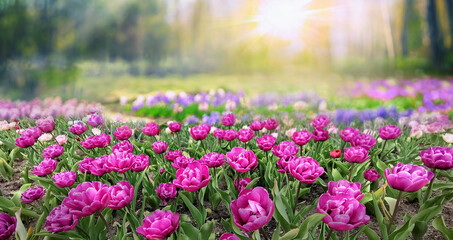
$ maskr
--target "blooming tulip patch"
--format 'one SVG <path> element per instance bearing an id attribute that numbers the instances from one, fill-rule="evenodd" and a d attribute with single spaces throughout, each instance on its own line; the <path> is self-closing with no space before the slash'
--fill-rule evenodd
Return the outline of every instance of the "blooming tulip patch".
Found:
<path id="1" fill-rule="evenodd" d="M 347 126 L 334 124 L 331 115 L 314 115 L 312 119 L 297 120 L 290 123 L 281 116 L 273 118 L 257 118 L 239 122 L 236 115 L 230 112 L 224 113 L 216 124 L 168 122 L 134 122 L 124 123 L 110 120 L 98 112 L 78 119 L 46 116 L 36 119 L 22 117 L 15 121 L 1 122 L 0 144 L 0 239 L 160 239 L 239 240 L 344 239 L 384 239 L 388 240 L 440 238 L 451 239 L 453 231 L 453 220 L 450 213 L 453 209 L 453 152 L 449 136 L 426 130 L 417 130 L 435 121 L 445 131 L 453 126 L 447 115 L 434 115 L 427 119 L 417 116 L 396 121 L 389 119 Z"/>

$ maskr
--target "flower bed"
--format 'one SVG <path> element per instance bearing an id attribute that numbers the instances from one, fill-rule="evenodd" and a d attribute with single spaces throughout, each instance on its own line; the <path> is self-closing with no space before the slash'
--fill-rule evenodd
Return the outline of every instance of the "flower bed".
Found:
<path id="1" fill-rule="evenodd" d="M 289 127 L 279 120 L 271 119 L 239 122 L 234 114 L 223 114 L 219 124 L 185 125 L 175 122 L 159 124 L 154 122 L 125 124 L 106 120 L 98 114 L 92 114 L 83 121 L 68 121 L 62 118 L 22 119 L 17 123 L 5 123 L 0 134 L 0 175 L 19 184 L 14 191 L 4 192 L 0 198 L 0 239 L 6 239 L 12 235 L 19 239 L 37 239 L 47 236 L 58 239 L 312 239 L 398 239 L 451 236 L 451 218 L 453 191 L 453 151 L 441 135 L 432 130 L 419 135 L 410 135 L 415 126 L 428 124 L 427 120 L 440 122 L 442 131 L 452 127 L 448 117 L 405 119 L 394 125 L 379 122 L 338 129 L 326 115 L 318 115 L 310 120 L 296 121 Z M 401 212 L 409 206 L 416 210 L 410 214 Z M 9 182 L 1 181 L 0 187 L 6 186 Z"/>

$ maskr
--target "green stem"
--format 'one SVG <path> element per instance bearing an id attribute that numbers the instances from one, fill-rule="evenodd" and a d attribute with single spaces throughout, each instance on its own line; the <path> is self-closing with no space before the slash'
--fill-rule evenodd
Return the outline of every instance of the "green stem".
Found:
<path id="1" fill-rule="evenodd" d="M 437 175 L 436 168 L 434 168 L 433 172 L 434 174 L 434 176 L 431 180 L 426 193 L 424 200 L 425 203 L 429 198 L 431 194 L 432 187 L 435 179 Z"/>
<path id="2" fill-rule="evenodd" d="M 351 166 L 350 173 L 348 179 L 350 182 L 351 180 L 352 174 L 354 167 L 354 161 Z"/>
<path id="3" fill-rule="evenodd" d="M 387 229 L 387 233 L 390 234 L 390 230 L 393 223 L 397 214 L 398 208 L 402 195 L 403 191 L 400 191 L 398 197 L 397 196 L 397 201 L 395 205 L 395 208 L 390 221 Z"/>
<path id="4" fill-rule="evenodd" d="M 269 161 L 269 156 L 267 155 L 269 155 L 267 151 L 265 151 L 266 158 L 267 160 L 267 164 Z"/>
<path id="5" fill-rule="evenodd" d="M 384 140 L 384 142 L 383 146 L 379 155 L 379 159 L 383 160 L 384 159 L 380 159 L 384 156 L 382 155 L 385 149 L 385 148 L 387 141 L 388 140 Z"/>
<path id="6" fill-rule="evenodd" d="M 207 154 L 207 152 L 203 142 L 203 140 L 201 140 L 201 144 L 204 150 L 205 154 Z"/>
<path id="7" fill-rule="evenodd" d="M 329 240 L 333 232 L 333 229 L 331 228 L 326 237 L 326 240 Z"/>
<path id="8" fill-rule="evenodd" d="M 302 150 L 303 152 L 302 146 L 298 146 L 300 147 L 300 155 L 302 158 Z"/>
<path id="9" fill-rule="evenodd" d="M 178 133 L 175 133 L 176 136 L 178 141 L 178 145 L 182 148 L 181 142 L 179 137 Z"/>
<path id="10" fill-rule="evenodd" d="M 299 184 L 295 200 L 294 204 L 293 213 L 294 215 L 296 211 L 296 207 L 298 203 L 298 200 L 299 196 L 302 183 L 302 182 L 299 181 Z"/>
<path id="11" fill-rule="evenodd" d="M 102 213 L 98 211 L 97 213 L 96 211 L 97 214 L 103 222 L 105 226 L 106 230 L 108 230 L 108 224 L 106 220 L 102 214 Z"/>

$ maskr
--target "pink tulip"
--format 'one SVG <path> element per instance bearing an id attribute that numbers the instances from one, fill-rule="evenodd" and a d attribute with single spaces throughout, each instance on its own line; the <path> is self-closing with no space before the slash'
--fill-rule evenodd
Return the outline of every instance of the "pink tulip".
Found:
<path id="1" fill-rule="evenodd" d="M 343 180 L 336 181 L 338 182 L 330 181 L 328 184 L 328 191 L 327 193 L 333 196 L 342 195 L 347 195 L 358 200 L 359 201 L 363 198 L 364 194 L 361 194 L 361 184 L 357 182 L 351 183 L 350 181 L 341 179 Z"/>
<path id="2" fill-rule="evenodd" d="M 221 120 L 221 124 L 228 127 L 234 125 L 236 121 L 236 118 L 234 114 L 229 113 L 224 115 L 223 116 Z"/>
<path id="3" fill-rule="evenodd" d="M 67 138 L 65 135 L 57 135 L 59 136 L 55 137 L 55 141 L 60 145 L 66 144 L 68 139 Z"/>
<path id="4" fill-rule="evenodd" d="M 157 123 L 151 122 L 149 124 L 148 122 L 142 130 L 145 135 L 149 136 L 153 136 L 158 135 L 160 131 L 159 126 Z"/>
<path id="5" fill-rule="evenodd" d="M 329 133 L 327 130 L 322 130 L 314 129 L 312 133 L 313 137 L 313 138 L 316 142 L 320 142 L 328 140 L 330 138 Z"/>
<path id="6" fill-rule="evenodd" d="M 206 138 L 208 133 L 209 133 L 209 130 L 206 129 L 208 128 L 202 125 L 198 125 L 196 126 L 195 126 L 190 129 L 190 133 L 191 137 L 195 140 L 202 140 Z"/>
<path id="7" fill-rule="evenodd" d="M 200 163 L 205 165 L 209 167 L 210 168 L 220 167 L 225 161 L 225 156 L 226 155 L 214 152 L 212 152 L 210 153 L 206 154 L 199 160 Z"/>
<path id="8" fill-rule="evenodd" d="M 75 182 L 77 175 L 75 172 L 71 171 L 67 170 L 69 171 L 65 171 L 55 174 L 52 178 L 54 181 L 55 185 L 56 185 L 61 188 L 68 187 L 72 186 Z"/>
<path id="9" fill-rule="evenodd" d="M 111 139 L 111 137 L 110 135 L 102 134 L 101 135 L 91 136 L 89 137 L 85 140 L 81 142 L 81 144 L 84 148 L 88 149 L 97 148 L 103 148 L 107 147 L 110 143 Z"/>
<path id="10" fill-rule="evenodd" d="M 180 131 L 182 127 L 182 124 L 178 122 L 171 122 L 169 125 L 169 130 L 170 128 L 171 132 L 175 133 Z"/>
<path id="11" fill-rule="evenodd" d="M 271 118 L 267 119 L 264 123 L 264 127 L 268 130 L 275 130 L 279 125 L 279 123 L 274 119 Z"/>
<path id="12" fill-rule="evenodd" d="M 223 138 L 227 141 L 231 141 L 237 138 L 238 133 L 233 129 L 228 129 L 230 130 L 226 130 Z"/>
<path id="13" fill-rule="evenodd" d="M 232 233 L 225 233 L 223 234 L 222 234 L 219 240 L 239 240 L 241 239 L 234 234 Z"/>
<path id="14" fill-rule="evenodd" d="M 176 179 L 173 180 L 173 183 L 176 187 L 184 189 L 188 191 L 193 192 L 198 190 L 208 185 L 211 178 L 209 174 L 209 169 L 208 167 L 197 162 L 189 163 L 186 168 L 181 168 L 177 170 L 176 175 Z"/>
<path id="15" fill-rule="evenodd" d="M 153 151 L 154 150 L 157 154 L 161 154 L 164 153 L 167 149 L 168 145 L 169 144 L 164 141 L 157 141 L 152 144 Z"/>
<path id="16" fill-rule="evenodd" d="M 86 131 L 88 127 L 82 122 L 77 122 L 74 124 L 70 127 L 69 126 L 69 131 L 74 134 L 76 135 L 80 135 L 86 132 Z"/>
<path id="17" fill-rule="evenodd" d="M 401 135 L 402 133 L 401 129 L 398 126 L 394 125 L 389 125 L 379 128 L 379 136 L 384 140 L 395 139 Z"/>
<path id="18" fill-rule="evenodd" d="M 218 128 L 214 130 L 213 135 L 216 139 L 221 140 L 223 139 L 225 134 L 225 130 Z"/>
<path id="19" fill-rule="evenodd" d="M 22 204 L 23 203 L 31 203 L 37 199 L 41 198 L 44 194 L 44 191 L 42 186 L 38 186 L 37 188 L 29 188 L 23 192 L 20 198 Z"/>
<path id="20" fill-rule="evenodd" d="M 128 141 L 122 141 L 113 146 L 112 149 L 114 151 L 125 152 L 132 153 L 133 151 L 133 144 Z"/>
<path id="21" fill-rule="evenodd" d="M 352 139 L 350 142 L 353 147 L 359 146 L 365 148 L 366 150 L 370 150 L 371 148 L 375 146 L 377 140 L 370 135 L 366 134 L 359 134 L 352 138 Z"/>
<path id="22" fill-rule="evenodd" d="M 2 213 L 4 212 L 0 213 L 0 230 L 1 228 L 0 235 L 0 239 L 5 240 L 9 239 L 15 232 L 16 227 L 17 223 L 17 219 L 14 217 L 9 216 L 7 213 Z"/>
<path id="23" fill-rule="evenodd" d="M 291 138 L 293 142 L 300 146 L 306 145 L 312 138 L 313 137 L 311 133 L 310 132 L 306 130 L 303 130 L 299 132 L 295 132 Z"/>
<path id="24" fill-rule="evenodd" d="M 353 147 L 344 149 L 344 157 L 346 161 L 353 163 L 362 163 L 369 159 L 370 157 L 368 154 L 368 150 L 367 150 L 364 148 L 359 146 L 357 147 Z"/>
<path id="25" fill-rule="evenodd" d="M 114 136 L 120 141 L 127 140 L 132 136 L 133 132 L 128 125 L 124 125 L 120 127 L 114 132 Z"/>
<path id="26" fill-rule="evenodd" d="M 299 149 L 300 148 L 293 143 L 295 142 L 289 141 L 284 141 L 280 143 L 272 148 L 272 153 L 279 158 L 281 158 L 285 156 L 294 156 L 298 153 Z"/>
<path id="27" fill-rule="evenodd" d="M 52 117 L 48 117 L 46 118 L 42 118 L 37 120 L 36 122 L 37 126 L 41 131 L 45 133 L 49 133 L 53 131 L 55 128 L 55 123 Z"/>
<path id="28" fill-rule="evenodd" d="M 361 130 L 350 127 L 346 127 L 344 130 L 340 131 L 340 136 L 344 142 L 350 142 L 355 136 L 360 134 L 360 131 Z"/>
<path id="29" fill-rule="evenodd" d="M 428 167 L 434 169 L 448 170 L 453 169 L 453 150 L 452 148 L 444 147 L 431 147 L 426 150 L 422 150 L 420 153 L 421 158 L 424 164 Z"/>
<path id="30" fill-rule="evenodd" d="M 261 150 L 266 151 L 266 152 L 272 149 L 274 146 L 276 142 L 276 138 L 274 136 L 265 134 L 265 135 L 262 137 L 257 138 L 257 142 L 258 146 Z"/>
<path id="31" fill-rule="evenodd" d="M 95 127 L 99 125 L 102 125 L 104 122 L 104 118 L 100 115 L 96 114 L 92 114 L 87 122 L 90 126 Z"/>
<path id="32" fill-rule="evenodd" d="M 160 199 L 162 200 L 164 205 L 166 205 L 170 199 L 174 199 L 177 195 L 177 190 L 175 185 L 171 183 L 160 183 L 158 187 L 155 190 L 155 191 Z"/>
<path id="33" fill-rule="evenodd" d="M 401 191 L 408 192 L 415 192 L 419 190 L 425 186 L 434 176 L 434 174 L 422 167 L 415 165 L 410 164 L 398 163 L 391 171 L 389 168 L 385 169 L 385 176 L 390 187 Z"/>
<path id="34" fill-rule="evenodd" d="M 254 135 L 254 131 L 251 129 L 248 128 L 244 129 L 240 129 L 238 132 L 238 138 L 241 142 L 245 143 L 253 139 Z"/>
<path id="35" fill-rule="evenodd" d="M 131 167 L 131 170 L 135 172 L 140 172 L 146 169 L 149 165 L 149 156 L 142 154 L 140 155 L 134 155 Z"/>
<path id="36" fill-rule="evenodd" d="M 232 168 L 241 173 L 242 173 L 255 169 L 258 165 L 257 157 L 256 156 L 253 151 L 247 151 L 246 149 L 239 147 L 234 147 L 231 151 L 226 154 L 227 159 L 229 164 L 233 167 Z"/>
<path id="37" fill-rule="evenodd" d="M 60 206 L 55 207 L 49 214 L 46 219 L 45 225 L 45 229 L 48 231 L 55 233 L 55 232 L 68 231 L 73 229 L 77 226 L 79 217 L 78 217 L 74 215 L 69 212 L 70 211 L 68 207 L 63 205 L 58 205 Z"/>
<path id="38" fill-rule="evenodd" d="M 53 145 L 51 145 L 44 149 L 43 148 L 43 152 L 41 156 L 45 158 L 54 158 L 58 157 L 63 153 L 64 149 L 64 147 L 57 144 Z"/>
<path id="39" fill-rule="evenodd" d="M 254 121 L 250 124 L 250 128 L 254 131 L 259 131 L 263 129 L 264 127 L 264 122 L 257 120 L 255 121 Z"/>
<path id="40" fill-rule="evenodd" d="M 182 155 L 178 157 L 173 161 L 172 165 L 175 169 L 186 168 L 190 163 L 194 162 L 194 159 L 189 157 L 187 157 L 183 155 Z"/>
<path id="41" fill-rule="evenodd" d="M 27 135 L 23 135 L 15 139 L 15 145 L 21 148 L 26 148 L 34 145 L 35 141 L 34 137 Z"/>
<path id="42" fill-rule="evenodd" d="M 136 229 L 136 232 L 144 236 L 148 239 L 153 240 L 165 239 L 169 237 L 178 229 L 179 225 L 179 218 L 180 218 L 178 213 L 173 213 L 170 211 L 164 211 L 158 209 L 158 210 L 154 211 L 151 215 L 143 219 L 142 225 Z"/>
<path id="43" fill-rule="evenodd" d="M 246 189 L 247 185 L 252 181 L 252 179 L 247 177 L 245 178 L 236 179 L 234 182 L 234 185 L 235 189 L 238 193 L 242 192 L 242 190 Z"/>
<path id="44" fill-rule="evenodd" d="M 44 176 L 53 173 L 57 166 L 57 161 L 50 158 L 45 158 L 38 166 L 34 166 L 33 172 L 32 173 L 38 176 Z"/>
<path id="45" fill-rule="evenodd" d="M 108 207 L 114 210 L 118 210 L 123 208 L 126 206 L 133 200 L 134 196 L 134 187 L 130 185 L 131 184 L 127 181 L 120 181 L 115 185 L 111 186 L 109 190 L 110 192 L 110 200 L 108 204 Z"/>
<path id="46" fill-rule="evenodd" d="M 301 182 L 307 184 L 311 184 L 315 182 L 318 177 L 324 173 L 324 169 L 318 165 L 320 164 L 315 160 L 309 157 L 295 157 L 289 161 L 288 164 L 287 169 L 290 174 L 295 178 Z"/>
<path id="47" fill-rule="evenodd" d="M 325 115 L 317 115 L 312 121 L 312 123 L 311 123 L 314 128 L 318 130 L 322 130 L 330 124 L 330 122 L 329 118 Z"/>
<path id="48" fill-rule="evenodd" d="M 109 170 L 109 171 L 113 171 L 121 173 L 123 173 L 131 169 L 134 161 L 134 155 L 130 153 L 126 152 L 121 152 L 115 151 L 110 154 L 106 160 L 105 164 L 105 168 Z"/>
<path id="49" fill-rule="evenodd" d="M 79 217 L 89 216 L 98 211 L 101 211 L 106 208 L 110 201 L 110 193 L 109 188 L 107 184 L 103 184 L 95 181 L 96 182 L 84 182 L 80 184 L 75 188 L 71 189 L 67 197 L 63 200 L 62 204 L 69 208 L 69 212 Z"/>
<path id="50" fill-rule="evenodd" d="M 175 151 L 170 150 L 166 152 L 165 159 L 167 159 L 169 161 L 173 161 L 178 157 L 182 156 L 182 152 L 178 150 L 173 150 Z"/>
<path id="51" fill-rule="evenodd" d="M 364 178 L 369 181 L 372 182 L 377 181 L 381 176 L 376 170 L 370 169 L 365 171 L 364 172 Z"/>

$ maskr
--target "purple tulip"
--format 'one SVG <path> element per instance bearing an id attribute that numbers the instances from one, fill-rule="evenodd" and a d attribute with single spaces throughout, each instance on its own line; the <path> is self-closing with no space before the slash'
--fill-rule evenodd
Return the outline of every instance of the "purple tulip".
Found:
<path id="1" fill-rule="evenodd" d="M 272 148 L 272 153 L 279 158 L 281 158 L 285 156 L 294 156 L 298 153 L 299 149 L 299 148 L 294 142 L 290 141 L 284 141 L 280 143 Z"/>
<path id="2" fill-rule="evenodd" d="M 79 162 L 78 169 L 82 174 L 90 173 L 90 170 L 89 169 L 91 165 L 91 161 L 93 161 L 93 159 L 88 157 L 85 158 L 81 161 Z"/>
<path id="3" fill-rule="evenodd" d="M 237 200 L 233 200 L 230 204 L 231 211 L 233 215 L 233 220 L 236 226 L 243 230 L 248 231 L 254 231 L 259 229 L 269 222 L 273 216 L 274 210 L 274 204 L 270 198 L 267 190 L 261 187 L 257 187 L 253 189 L 246 189 L 242 191 L 239 195 Z"/>
<path id="4" fill-rule="evenodd" d="M 169 237 L 178 229 L 179 225 L 179 218 L 180 218 L 178 213 L 173 213 L 170 211 L 164 211 L 158 209 L 158 210 L 154 211 L 151 215 L 143 219 L 142 225 L 136 229 L 136 232 L 144 236 L 148 239 L 154 240 L 165 239 Z"/>
<path id="5" fill-rule="evenodd" d="M 353 147 L 344 149 L 344 157 L 346 161 L 353 163 L 362 163 L 369 159 L 370 157 L 368 154 L 368 150 L 367 150 L 364 148 L 359 146 L 357 147 Z"/>
<path id="6" fill-rule="evenodd" d="M 434 174 L 422 167 L 415 165 L 410 164 L 398 163 L 391 171 L 389 168 L 385 169 L 385 176 L 390 187 L 401 191 L 408 192 L 415 192 L 419 190 L 425 186 L 434 176 Z"/>
<path id="7" fill-rule="evenodd" d="M 214 130 L 213 135 L 216 139 L 221 140 L 223 139 L 225 134 L 225 130 L 218 128 Z"/>
<path id="8" fill-rule="evenodd" d="M 45 158 L 55 158 L 60 156 L 64 151 L 64 147 L 60 145 L 56 144 L 55 145 L 51 145 L 44 149 L 43 148 L 43 152 L 41 156 Z"/>
<path id="9" fill-rule="evenodd" d="M 230 130 L 226 130 L 223 138 L 227 141 L 231 141 L 237 138 L 238 133 L 233 129 L 228 129 Z"/>
<path id="10" fill-rule="evenodd" d="M 236 179 L 234 182 L 234 185 L 235 189 L 238 193 L 242 192 L 242 190 L 246 189 L 247 185 L 252 181 L 252 179 L 247 177 L 245 178 Z"/>
<path id="11" fill-rule="evenodd" d="M 189 163 L 186 168 L 179 168 L 176 173 L 176 179 L 173 180 L 173 183 L 176 187 L 184 189 L 188 191 L 193 192 L 198 190 L 208 185 L 211 178 L 209 174 L 209 169 L 208 167 L 197 162 Z"/>
<path id="12" fill-rule="evenodd" d="M 271 150 L 274 146 L 276 142 L 276 138 L 271 135 L 268 135 L 266 134 L 261 137 L 257 138 L 257 144 L 260 149 L 267 152 L 267 151 Z"/>
<path id="13" fill-rule="evenodd" d="M 161 175 L 167 171 L 163 168 L 161 168 L 159 172 Z"/>
<path id="14" fill-rule="evenodd" d="M 340 231 L 347 231 L 365 224 L 369 222 L 370 218 L 366 213 L 366 209 L 365 205 L 361 204 L 356 198 L 353 198 L 348 195 L 337 195 L 333 196 L 329 194 L 322 194 L 318 202 L 317 209 L 317 213 L 326 214 L 326 216 L 321 220 L 325 223 L 331 228 Z"/>
<path id="15" fill-rule="evenodd" d="M 60 206 L 55 207 L 49 214 L 46 219 L 45 225 L 45 229 L 48 231 L 55 233 L 55 232 L 68 231 L 73 229 L 77 226 L 79 217 L 70 213 L 70 211 L 68 207 L 64 205 L 60 205 Z"/>
<path id="16" fill-rule="evenodd" d="M 247 129 L 240 129 L 238 132 L 238 138 L 241 142 L 245 143 L 253 139 L 254 135 L 254 131 L 251 129 L 249 128 L 245 128 Z"/>
<path id="17" fill-rule="evenodd" d="M 15 139 L 15 145 L 21 148 L 26 148 L 34 145 L 35 141 L 35 138 L 29 135 L 23 135 Z"/>
<path id="18" fill-rule="evenodd" d="M 173 161 L 172 165 L 175 169 L 186 168 L 188 164 L 194 162 L 194 159 L 189 157 L 187 157 L 183 155 L 182 155 L 178 157 Z"/>
<path id="19" fill-rule="evenodd" d="M 254 152 L 240 147 L 234 147 L 231 151 L 226 154 L 227 159 L 229 164 L 237 171 L 241 173 L 242 173 L 255 169 L 258 165 L 257 157 L 256 156 Z"/>
<path id="20" fill-rule="evenodd" d="M 288 168 L 289 162 L 290 162 L 294 159 L 298 157 L 296 156 L 283 156 L 277 160 L 277 171 L 280 173 L 289 173 L 289 169 Z"/>
<path id="21" fill-rule="evenodd" d="M 35 200 L 40 198 L 44 195 L 44 191 L 42 186 L 38 186 L 37 188 L 29 188 L 23 192 L 20 198 L 21 199 L 21 203 L 31 203 Z"/>
<path id="22" fill-rule="evenodd" d="M 102 176 L 106 173 L 110 173 L 112 170 L 108 169 L 106 163 L 109 157 L 109 155 L 102 155 L 104 156 L 97 157 L 94 159 L 89 158 L 85 158 L 79 165 L 79 169 L 83 174 L 85 169 L 85 173 L 90 173 L 96 176 Z"/>
<path id="23" fill-rule="evenodd" d="M 108 207 L 114 210 L 118 210 L 123 208 L 129 204 L 133 199 L 134 197 L 134 187 L 130 185 L 131 184 L 127 181 L 121 181 L 117 183 L 117 184 L 110 187 L 110 200 L 108 204 Z"/>
<path id="24" fill-rule="evenodd" d="M 358 200 L 359 201 L 363 198 L 364 194 L 361 194 L 361 184 L 357 182 L 351 183 L 350 181 L 342 179 L 336 182 L 332 181 L 331 180 L 328 184 L 328 191 L 327 193 L 333 196 L 342 195 L 347 195 Z"/>
<path id="25" fill-rule="evenodd" d="M 350 127 L 346 127 L 344 130 L 340 131 L 340 136 L 344 142 L 350 142 L 355 136 L 360 134 L 360 131 L 361 130 Z"/>
<path id="26" fill-rule="evenodd" d="M 149 136 L 153 136 L 158 135 L 160 131 L 159 126 L 157 123 L 151 122 L 149 124 L 148 122 L 142 130 L 145 135 Z"/>
<path id="27" fill-rule="evenodd" d="M 132 171 L 136 172 L 140 172 L 147 168 L 149 165 L 149 156 L 142 154 L 140 155 L 134 155 L 131 167 Z"/>
<path id="28" fill-rule="evenodd" d="M 221 120 L 221 124 L 228 127 L 234 125 L 236 121 L 236 118 L 234 114 L 229 113 L 224 115 L 223 116 Z"/>
<path id="29" fill-rule="evenodd" d="M 214 152 L 212 152 L 210 153 L 206 154 L 199 160 L 200 163 L 205 165 L 209 167 L 210 168 L 220 167 L 225 161 L 225 156 L 226 155 Z"/>
<path id="30" fill-rule="evenodd" d="M 64 171 L 57 174 L 52 177 L 52 178 L 54 181 L 55 185 L 56 185 L 61 188 L 68 187 L 72 186 L 74 183 L 76 179 L 77 175 L 75 172 L 71 171 L 67 170 L 69 171 Z"/>
<path id="31" fill-rule="evenodd" d="M 163 153 L 167 150 L 168 146 L 168 145 L 169 144 L 164 141 L 157 141 L 152 144 L 153 151 L 154 150 L 157 154 L 161 154 Z"/>
<path id="32" fill-rule="evenodd" d="M 302 156 L 303 157 L 295 157 L 288 162 L 287 171 L 295 178 L 301 182 L 307 184 L 311 184 L 315 182 L 318 177 L 324 173 L 324 168 L 320 167 L 318 162 L 310 157 L 306 157 Z"/>
<path id="33" fill-rule="evenodd" d="M 55 129 L 55 125 L 54 121 L 52 117 L 48 117 L 46 118 L 42 118 L 37 120 L 36 122 L 37 126 L 41 131 L 45 133 L 49 133 L 53 131 Z"/>
<path id="34" fill-rule="evenodd" d="M 329 118 L 325 115 L 318 115 L 313 119 L 311 123 L 314 128 L 318 130 L 322 130 L 330 124 L 330 122 Z"/>
<path id="35" fill-rule="evenodd" d="M 453 168 L 453 150 L 452 148 L 444 147 L 439 147 L 435 146 L 437 147 L 431 147 L 426 150 L 421 151 L 420 154 L 422 160 L 425 165 L 426 166 L 433 169 L 449 170 Z"/>
<path id="36" fill-rule="evenodd" d="M 6 213 L 0 213 L 0 239 L 5 240 L 9 239 L 15 232 L 17 221 L 18 220 L 14 217 L 10 216 Z"/>
<path id="37" fill-rule="evenodd" d="M 111 139 L 111 137 L 110 135 L 102 134 L 101 135 L 91 136 L 89 137 L 85 140 L 81 142 L 81 144 L 84 148 L 88 149 L 97 148 L 103 148 L 107 147 L 110 143 Z"/>
<path id="38" fill-rule="evenodd" d="M 71 189 L 67 197 L 63 200 L 62 204 L 68 207 L 70 213 L 75 215 L 81 217 L 89 216 L 98 211 L 101 211 L 106 208 L 110 201 L 110 193 L 108 185 L 100 182 L 94 181 L 96 182 L 84 182 L 80 184 L 75 188 Z"/>
<path id="39" fill-rule="evenodd" d="M 127 140 L 132 136 L 133 132 L 133 131 L 128 125 L 124 125 L 120 127 L 114 132 L 114 136 L 120 141 Z"/>
<path id="40" fill-rule="evenodd" d="M 34 166 L 33 172 L 31 172 L 35 175 L 40 176 L 50 175 L 49 174 L 53 173 L 57 166 L 57 161 L 50 158 L 45 158 L 38 166 Z"/>
<path id="41" fill-rule="evenodd" d="M 87 122 L 90 126 L 95 127 L 104 123 L 104 118 L 100 115 L 96 114 L 92 114 Z"/>
<path id="42" fill-rule="evenodd" d="M 328 140 L 330 138 L 328 130 L 322 130 L 314 129 L 312 133 L 313 137 L 314 140 L 318 142 L 320 142 Z"/>
<path id="43" fill-rule="evenodd" d="M 271 118 L 267 119 L 264 123 L 264 127 L 268 130 L 275 130 L 279 125 L 279 124 L 275 119 Z"/>
<path id="44" fill-rule="evenodd" d="M 190 129 L 190 133 L 191 137 L 195 140 L 202 140 L 206 138 L 209 132 L 205 126 L 201 125 L 196 125 L 198 126 L 195 126 Z"/>
<path id="45" fill-rule="evenodd" d="M 171 132 L 175 133 L 180 131 L 182 127 L 182 124 L 178 122 L 173 121 L 173 123 L 172 121 L 169 125 L 169 128 Z"/>
<path id="46" fill-rule="evenodd" d="M 376 170 L 370 169 L 365 171 L 364 172 L 364 178 L 369 181 L 372 182 L 373 182 L 379 179 L 381 176 Z"/>
<path id="47" fill-rule="evenodd" d="M 27 129 L 20 135 L 27 135 L 32 137 L 36 140 L 37 139 L 42 135 L 42 131 L 39 128 L 31 127 Z"/>
<path id="48" fill-rule="evenodd" d="M 263 129 L 264 127 L 264 122 L 257 120 L 253 121 L 250 125 L 250 128 L 254 131 L 259 131 Z"/>
<path id="49" fill-rule="evenodd" d="M 170 199 L 174 199 L 177 195 L 177 190 L 175 185 L 171 183 L 160 183 L 158 187 L 155 189 L 155 193 L 156 191 L 158 197 L 162 200 L 164 205 L 166 205 Z"/>
<path id="50" fill-rule="evenodd" d="M 132 165 L 134 161 L 134 155 L 130 153 L 126 152 L 121 152 L 115 151 L 110 154 L 106 160 L 105 164 L 105 168 L 109 170 L 109 171 L 113 171 L 121 173 L 123 173 L 131 169 Z"/>
<path id="51" fill-rule="evenodd" d="M 303 130 L 299 132 L 294 132 L 294 133 L 291 139 L 292 139 L 293 142 L 300 146 L 306 145 L 312 138 L 313 136 L 310 132 L 306 130 Z"/>
<path id="52" fill-rule="evenodd" d="M 384 140 L 395 139 L 399 137 L 402 133 L 401 129 L 398 126 L 394 125 L 389 125 L 379 128 L 379 136 Z"/>
<path id="53" fill-rule="evenodd" d="M 358 146 L 365 148 L 367 150 L 369 150 L 376 145 L 376 139 L 371 136 L 372 135 L 364 134 L 359 134 L 352 138 L 352 139 L 350 142 L 351 146 L 355 147 Z"/>
<path id="54" fill-rule="evenodd" d="M 113 146 L 112 149 L 114 151 L 125 152 L 132 153 L 133 151 L 133 144 L 128 141 L 122 141 Z"/>
<path id="55" fill-rule="evenodd" d="M 175 151 L 170 150 L 166 152 L 165 159 L 167 159 L 169 161 L 173 161 L 178 157 L 182 156 L 182 152 L 178 150 L 173 150 Z"/>
<path id="56" fill-rule="evenodd" d="M 222 234 L 219 240 L 239 240 L 241 239 L 234 234 L 232 233 L 225 233 L 223 234 Z"/>
<path id="57" fill-rule="evenodd" d="M 76 135 L 80 135 L 86 132 L 86 131 L 88 127 L 82 122 L 77 122 L 74 124 L 70 127 L 69 126 L 69 131 L 74 134 Z"/>

